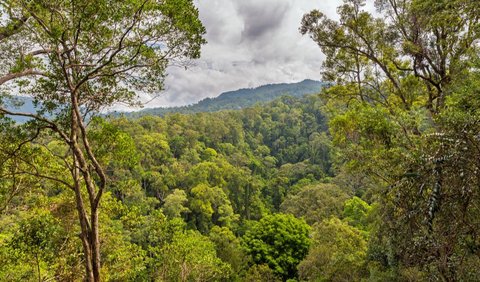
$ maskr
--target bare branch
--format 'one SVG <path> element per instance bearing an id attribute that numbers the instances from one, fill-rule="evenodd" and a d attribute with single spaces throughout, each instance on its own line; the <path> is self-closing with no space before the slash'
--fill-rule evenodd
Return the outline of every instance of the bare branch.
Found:
<path id="1" fill-rule="evenodd" d="M 30 76 L 41 76 L 48 77 L 48 74 L 45 74 L 47 73 L 32 69 L 28 69 L 20 72 L 11 73 L 7 74 L 2 77 L 0 77 L 0 85 L 2 85 L 7 82 L 18 78 Z"/>

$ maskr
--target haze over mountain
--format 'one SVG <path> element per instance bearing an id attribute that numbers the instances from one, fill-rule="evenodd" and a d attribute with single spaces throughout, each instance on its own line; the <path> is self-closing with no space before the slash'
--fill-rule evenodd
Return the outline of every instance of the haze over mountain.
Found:
<path id="1" fill-rule="evenodd" d="M 124 115 L 130 118 L 135 118 L 147 115 L 163 116 L 169 113 L 186 113 L 211 112 L 223 110 L 233 110 L 245 108 L 252 106 L 258 103 L 264 103 L 272 101 L 282 96 L 302 97 L 308 94 L 315 94 L 320 92 L 323 87 L 327 85 L 327 83 L 307 79 L 297 83 L 291 83 L 269 84 L 253 88 L 245 88 L 233 91 L 229 91 L 221 94 L 217 97 L 213 98 L 206 98 L 193 105 L 177 107 L 155 108 L 150 108 L 135 112 L 112 112 L 111 114 L 114 116 Z M 20 105 L 11 105 L 7 108 L 18 112 L 35 113 L 36 111 L 33 101 L 30 97 L 18 96 L 15 98 Z M 22 117 L 11 117 L 17 122 L 21 123 L 26 122 L 30 118 Z"/>

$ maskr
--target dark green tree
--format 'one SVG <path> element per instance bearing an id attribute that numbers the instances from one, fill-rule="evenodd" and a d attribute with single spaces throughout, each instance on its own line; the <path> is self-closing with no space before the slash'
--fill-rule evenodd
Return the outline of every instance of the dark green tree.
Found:
<path id="1" fill-rule="evenodd" d="M 266 264 L 278 275 L 285 279 L 298 277 L 296 268 L 298 264 L 306 255 L 310 244 L 309 233 L 310 227 L 306 224 L 304 220 L 298 219 L 292 215 L 280 214 L 274 214 L 263 217 L 260 221 L 256 222 L 250 227 L 242 238 L 244 247 L 248 254 L 252 255 L 253 261 L 257 264 Z"/>

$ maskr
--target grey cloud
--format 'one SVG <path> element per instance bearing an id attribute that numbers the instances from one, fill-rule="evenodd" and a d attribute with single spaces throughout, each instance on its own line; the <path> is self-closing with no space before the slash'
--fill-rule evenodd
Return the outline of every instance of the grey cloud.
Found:
<path id="1" fill-rule="evenodd" d="M 238 42 L 241 38 L 241 34 L 243 25 L 243 21 L 239 16 L 234 1 L 216 0 L 209 0 L 208 4 L 203 2 L 199 3 L 201 10 L 201 19 L 203 23 L 207 28 L 207 33 L 206 37 L 210 44 L 222 44 L 232 42 Z"/>
<path id="2" fill-rule="evenodd" d="M 260 37 L 267 35 L 269 32 L 277 30 L 280 28 L 282 23 L 289 8 L 290 4 L 288 1 L 262 1 L 249 0 L 245 1 L 237 2 L 239 16 L 240 14 L 244 21 L 244 29 L 242 33 L 242 39 L 253 41 Z"/>

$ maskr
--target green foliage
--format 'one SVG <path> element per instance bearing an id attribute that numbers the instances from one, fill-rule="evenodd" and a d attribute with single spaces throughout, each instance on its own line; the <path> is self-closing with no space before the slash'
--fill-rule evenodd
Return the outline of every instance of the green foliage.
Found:
<path id="1" fill-rule="evenodd" d="M 19 229 L 16 234 L 11 243 L 13 246 L 21 251 L 30 253 L 34 258 L 42 254 L 44 259 L 52 259 L 52 257 L 55 253 L 55 248 L 54 250 L 55 243 L 53 242 L 60 233 L 56 220 L 49 214 L 39 214 L 34 217 L 19 222 Z"/>
<path id="2" fill-rule="evenodd" d="M 292 186 L 298 183 L 298 187 L 331 173 L 330 147 L 327 135 L 317 133 L 325 128 L 324 119 L 318 108 L 322 103 L 318 97 L 313 96 L 302 99 L 283 98 L 266 106 L 247 109 L 240 112 L 225 112 L 191 115 L 170 115 L 164 118 L 146 117 L 132 121 L 124 119 L 112 120 L 120 129 L 130 134 L 135 140 L 138 153 L 141 157 L 141 184 L 147 195 L 158 199 L 161 205 L 165 205 L 168 196 L 176 189 L 184 191 L 189 199 L 188 208 L 194 212 L 184 214 L 186 221 L 192 226 L 198 226 L 204 233 L 212 224 L 225 224 L 219 222 L 217 216 L 211 216 L 207 206 L 213 207 L 223 200 L 214 200 L 225 194 L 230 202 L 224 207 L 232 206 L 234 214 L 238 214 L 241 219 L 259 219 L 268 207 L 278 209 L 284 198 L 290 191 Z M 208 190 L 220 188 L 216 197 L 209 196 Z M 193 188 L 201 184 L 209 185 L 208 189 Z M 287 119 L 290 125 L 284 124 Z M 218 201 L 212 205 L 211 201 Z M 133 172 L 131 177 L 138 172 Z"/>
<path id="3" fill-rule="evenodd" d="M 246 222 L 277 210 L 284 198 L 292 191 L 332 173 L 328 135 L 324 133 L 326 123 L 318 106 L 323 102 L 317 97 L 294 98 L 285 96 L 265 106 L 258 106 L 239 112 L 202 113 L 189 116 L 171 114 L 164 118 L 147 117 L 137 120 L 96 118 L 100 111 L 118 103 L 135 104 L 139 91 L 151 93 L 162 90 L 165 72 L 169 64 L 199 57 L 205 29 L 198 18 L 198 11 L 191 0 L 141 1 L 21 1 L 1 1 L 0 12 L 6 22 L 0 26 L 1 78 L 2 89 L 19 91 L 32 99 L 25 99 L 34 111 L 29 122 L 17 126 L 4 117 L 8 112 L 4 93 L 0 98 L 1 128 L 0 163 L 0 240 L 1 276 L 9 280 L 116 281 L 213 281 L 244 278 L 251 260 L 241 245 L 239 236 L 245 232 Z M 305 253 L 308 245 L 308 225 L 291 216 L 281 215 L 279 229 L 288 253 L 279 256 L 274 273 L 295 277 L 295 266 Z M 250 90 L 241 90 L 242 97 L 229 93 L 221 96 L 216 107 L 207 100 L 201 103 L 210 109 L 240 107 L 286 94 L 299 95 L 317 92 L 324 85 L 312 80 L 293 85 L 269 85 L 255 90 L 253 95 L 245 95 Z M 250 275 L 269 273 L 275 278 L 271 269 L 259 266 L 250 268 Z M 255 233 L 249 229 L 245 238 Z"/>
<path id="4" fill-rule="evenodd" d="M 79 230 L 74 224 L 76 219 L 75 214 L 69 208 L 68 196 L 63 193 L 49 196 L 35 191 L 18 195 L 23 204 L 27 204 L 33 209 L 21 211 L 17 209 L 17 203 L 10 203 L 10 210 L 2 214 L 0 221 L 2 228 L 0 228 L 0 259 L 2 263 L 0 267 L 0 277 L 8 281 L 35 281 L 52 279 L 56 277 L 63 280 L 73 280 L 81 278 L 82 270 L 79 263 L 80 254 L 80 247 L 75 237 Z"/>
<path id="5" fill-rule="evenodd" d="M 357 197 L 353 197 L 345 202 L 342 216 L 344 221 L 360 230 L 368 230 L 369 218 L 371 207 L 368 203 Z"/>
<path id="6" fill-rule="evenodd" d="M 0 1 L 0 16 L 6 19 L 7 26 L 2 22 L 0 29 L 0 65 L 2 93 L 0 99 L 0 117 L 3 123 L 5 114 L 32 118 L 23 126 L 9 125 L 20 137 L 15 143 L 16 149 L 6 151 L 9 159 L 14 162 L 8 175 L 0 175 L 9 179 L 7 185 L 12 187 L 10 194 L 5 197 L 7 206 L 19 190 L 18 176 L 31 175 L 49 194 L 49 198 L 53 198 L 67 189 L 72 200 L 68 203 L 77 210 L 79 228 L 77 232 L 83 249 L 85 276 L 82 280 L 57 274 L 58 280 L 74 280 L 99 281 L 104 279 L 121 280 L 137 280 L 136 273 L 143 270 L 143 254 L 139 251 L 130 266 L 124 257 L 126 253 L 138 251 L 139 247 L 129 243 L 128 238 L 119 227 L 111 229 L 107 240 L 117 242 L 117 247 L 107 250 L 108 255 L 102 253 L 100 214 L 101 198 L 111 187 L 120 199 L 135 198 L 135 188 L 127 191 L 123 189 L 134 181 L 126 176 L 136 173 L 138 162 L 134 139 L 112 123 L 96 118 L 103 109 L 122 103 L 136 105 L 139 91 L 156 92 L 162 90 L 166 70 L 172 61 L 176 63 L 200 57 L 200 46 L 206 42 L 203 37 L 206 31 L 199 18 L 197 10 L 192 0 L 139 1 L 135 0 L 63 1 Z M 11 112 L 4 107 L 4 97 L 12 92 L 31 97 L 35 108 L 34 113 Z M 36 241 L 41 247 L 42 237 L 32 237 L 31 232 L 41 236 L 40 225 L 35 232 L 26 228 L 27 235 L 21 238 L 28 244 Z M 20 153 L 27 145 L 39 150 L 37 154 L 25 158 Z M 39 255 L 36 255 L 38 280 L 42 280 Z M 21 244 L 15 247 L 24 253 L 28 253 Z M 115 273 L 127 265 L 128 271 Z M 102 268 L 102 255 L 107 265 Z M 36 159 L 45 156 L 39 164 Z M 112 223 L 107 220 L 102 220 L 104 224 Z M 140 187 L 133 182 L 132 188 Z"/>
<path id="7" fill-rule="evenodd" d="M 9 244 L 11 249 L 16 251 L 20 256 L 25 255 L 25 264 L 30 265 L 30 269 L 34 274 L 32 278 L 36 276 L 40 279 L 43 279 L 49 275 L 52 275 L 54 268 L 56 255 L 59 251 L 60 242 L 62 239 L 62 230 L 57 221 L 52 215 L 42 211 L 41 211 L 30 218 L 23 219 L 18 225 L 18 229 Z"/>
<path id="8" fill-rule="evenodd" d="M 336 83 L 317 96 L 295 97 L 278 95 L 318 91 L 322 84 L 310 81 L 289 85 L 273 85 L 227 93 L 190 107 L 152 111 L 166 117 L 144 116 L 136 120 L 123 118 L 94 118 L 100 109 L 118 102 L 132 102 L 137 89 L 149 92 L 161 89 L 168 58 L 198 58 L 204 30 L 192 0 L 122 1 L 0 1 L 0 14 L 5 21 L 0 28 L 0 48 L 3 73 L 19 75 L 30 69 L 42 72 L 41 79 L 34 76 L 13 82 L 23 94 L 30 94 L 39 114 L 47 118 L 16 125 L 1 114 L 0 137 L 0 279 L 11 281 L 55 280 L 68 281 L 89 280 L 81 274 L 85 250 L 77 237 L 84 235 L 78 221 L 82 203 L 92 203 L 103 182 L 92 158 L 81 164 L 81 154 L 94 154 L 108 179 L 99 208 L 102 280 L 117 281 L 344 281 L 475 281 L 479 276 L 480 177 L 480 144 L 479 5 L 474 1 L 437 1 L 431 0 L 375 1 L 377 13 L 364 12 L 365 0 L 345 0 L 339 8 L 337 21 L 316 10 L 303 17 L 301 32 L 310 35 L 326 56 L 323 66 L 324 79 Z M 82 210 L 91 225 L 95 207 L 91 204 Z M 224 108 L 230 111 L 184 115 L 176 112 L 216 111 Z M 135 36 L 121 36 L 134 20 Z M 0 107 L 12 101 L 2 94 Z M 149 68 L 129 72 L 139 64 Z M 28 53 L 40 47 L 39 57 Z M 268 100 L 269 104 L 243 107 Z"/>
<path id="9" fill-rule="evenodd" d="M 215 224 L 230 227 L 238 217 L 234 213 L 228 198 L 222 189 L 218 187 L 211 187 L 206 184 L 200 184 L 191 189 L 192 197 L 189 206 L 195 217 L 196 228 L 203 232 L 207 232 L 212 225 Z"/>
<path id="10" fill-rule="evenodd" d="M 163 206 L 162 210 L 165 215 L 170 218 L 181 218 L 183 213 L 189 212 L 190 211 L 186 206 L 188 199 L 186 194 L 184 190 L 175 189 L 174 191 L 165 198 L 165 202 Z"/>
<path id="11" fill-rule="evenodd" d="M 296 218 L 293 215 L 279 214 L 265 216 L 259 221 L 252 224 L 242 238 L 244 247 L 248 254 L 252 255 L 253 261 L 257 264 L 266 264 L 272 269 L 275 274 L 280 276 L 284 279 L 297 277 L 296 265 L 306 256 L 310 243 L 309 234 L 310 228 L 304 221 Z"/>
<path id="12" fill-rule="evenodd" d="M 244 279 L 244 281 L 252 282 L 267 281 L 272 282 L 276 282 L 283 281 L 276 275 L 275 275 L 274 271 L 267 266 L 269 265 L 263 264 L 259 265 L 255 263 L 248 271 Z"/>
<path id="13" fill-rule="evenodd" d="M 334 184 L 325 184 L 321 183 L 319 184 L 307 185 L 294 192 L 288 196 L 281 205 L 281 211 L 285 213 L 289 213 L 298 218 L 303 218 L 310 226 L 333 216 L 339 217 L 341 215 L 344 202 L 348 197 L 347 193 Z"/>
<path id="14" fill-rule="evenodd" d="M 178 262 L 169 260 L 167 255 L 178 253 L 170 248 L 189 250 L 194 246 L 181 246 L 181 241 L 174 241 L 177 234 L 188 234 L 187 228 L 200 231 L 205 236 L 187 235 L 206 242 L 193 252 L 198 254 L 187 263 L 195 274 L 204 269 L 216 280 L 227 277 L 232 280 L 255 279 L 260 275 L 274 279 L 283 276 L 266 266 L 256 266 L 241 243 L 240 236 L 246 232 L 248 219 L 260 219 L 264 214 L 275 212 L 285 198 L 304 190 L 304 186 L 330 173 L 330 148 L 328 135 L 317 133 L 325 128 L 324 119 L 317 106 L 321 104 L 320 98 L 314 96 L 301 99 L 283 98 L 266 106 L 247 109 L 239 112 L 223 112 L 188 116 L 172 115 L 164 118 L 144 117 L 138 120 L 115 119 L 109 120 L 93 119 L 88 134 L 101 161 L 107 168 L 106 172 L 110 183 L 101 203 L 100 223 L 103 227 L 100 236 L 102 244 L 102 275 L 106 280 L 127 281 L 162 279 L 166 275 L 171 278 L 178 274 Z M 41 273 L 46 277 L 58 276 L 66 280 L 81 279 L 81 245 L 73 236 L 80 233 L 74 203 L 70 200 L 74 192 L 53 181 L 34 181 L 34 178 L 19 173 L 16 179 L 24 186 L 8 203 L 9 216 L 2 215 L 2 219 L 19 220 L 14 212 L 26 206 L 45 210 L 50 205 L 61 207 L 55 214 L 56 221 L 66 224 L 69 241 L 68 248 L 61 251 L 53 263 L 54 269 L 42 266 Z M 38 173 L 49 175 L 69 181 L 63 158 L 69 147 L 47 135 L 42 137 L 46 147 L 22 147 L 23 159 L 27 156 L 38 165 Z M 31 256 L 26 252 L 2 245 L 1 251 L 6 263 L 1 271 L 10 277 L 32 277 L 36 272 L 33 264 L 19 264 Z M 27 168 L 10 160 L 1 164 L 4 171 L 23 171 Z M 11 138 L 11 145 L 2 145 L 6 152 L 17 147 L 15 132 L 8 127 L 4 133 Z M 13 181 L 1 181 L 4 200 L 9 200 Z M 297 236 L 298 230 L 309 227 L 302 223 L 300 229 L 288 228 L 282 233 L 285 238 Z M 14 229 L 2 229 L 1 235 L 8 239 L 15 233 Z M 343 193 L 332 187 L 332 199 L 336 195 L 342 198 Z M 295 274 L 295 264 L 302 258 L 293 260 L 291 268 Z M 201 262 L 204 255 L 212 264 Z M 159 271 L 167 261 L 165 272 Z M 9 159 L 7 152 L 0 157 Z M 55 241 L 55 247 L 59 248 L 60 242 Z M 203 255 L 201 248 L 208 250 Z M 290 260 L 285 255 L 286 265 Z"/>
<path id="15" fill-rule="evenodd" d="M 222 261 L 229 264 L 231 268 L 230 280 L 237 280 L 244 275 L 248 267 L 248 263 L 252 260 L 247 255 L 244 250 L 241 246 L 241 242 L 229 228 L 223 227 L 214 226 L 210 231 L 209 236 L 210 240 L 215 244 L 215 248 L 218 256 Z"/>
<path id="16" fill-rule="evenodd" d="M 133 138 L 126 133 L 121 131 L 117 126 L 104 120 L 99 118 L 96 118 L 91 121 L 91 128 L 89 131 L 89 138 L 94 146 L 96 155 L 105 167 L 114 165 L 111 162 L 115 161 L 115 166 L 119 168 L 129 168 L 134 166 L 138 163 L 139 159 Z"/>
<path id="17" fill-rule="evenodd" d="M 216 256 L 215 245 L 205 237 L 198 232 L 188 231 L 189 232 L 176 233 L 171 243 L 165 246 L 161 251 L 163 260 L 158 266 L 157 278 L 163 281 L 217 281 L 228 278 L 231 270 L 229 265 L 223 262 Z"/>
<path id="18" fill-rule="evenodd" d="M 333 217 L 315 225 L 312 232 L 313 236 L 311 245 L 308 254 L 302 262 L 298 265 L 299 275 L 301 279 L 308 281 L 349 281 L 356 280 L 365 275 L 365 265 L 367 246 L 366 239 L 361 231 L 336 218 Z"/>
<path id="19" fill-rule="evenodd" d="M 123 230 L 122 225 L 117 221 L 111 221 L 103 222 L 104 229 L 102 238 L 104 243 L 103 246 L 103 264 L 102 273 L 106 281 L 135 281 L 147 279 L 147 266 L 146 261 L 148 261 L 147 250 L 142 249 L 141 246 L 131 242 L 131 238 L 128 233 Z"/>
<path id="20" fill-rule="evenodd" d="M 135 136 L 135 144 L 139 151 L 143 152 L 141 159 L 141 163 L 144 168 L 148 170 L 153 169 L 157 169 L 163 164 L 171 157 L 169 144 L 164 135 L 157 133 L 151 133 L 153 134 Z"/>
<path id="21" fill-rule="evenodd" d="M 476 232 L 471 228 L 480 224 L 477 219 L 480 211 L 472 204 L 479 196 L 475 188 L 478 183 L 477 174 L 480 168 L 477 161 L 478 157 L 478 120 L 478 73 L 472 73 L 465 79 L 456 83 L 452 88 L 453 93 L 447 100 L 448 109 L 441 113 L 436 121 L 439 127 L 437 132 L 423 136 L 422 141 L 415 150 L 416 157 L 408 163 L 410 172 L 403 176 L 391 193 L 398 193 L 394 199 L 390 194 L 384 201 L 384 218 L 390 218 L 394 221 L 385 221 L 381 241 L 387 237 L 394 243 L 393 251 L 408 267 L 421 264 L 420 271 L 426 272 L 428 277 L 447 277 L 461 280 L 476 274 L 472 267 L 467 271 L 465 267 L 477 259 L 477 255 L 470 250 L 479 243 L 474 239 Z M 450 252 L 434 252 L 432 251 L 447 248 Z M 445 265 L 444 260 L 452 261 Z"/>
<path id="22" fill-rule="evenodd" d="M 478 105 L 478 41 L 480 37 L 479 6 L 470 1 L 382 1 L 376 1 L 376 14 L 364 9 L 366 1 L 347 0 L 337 9 L 339 16 L 335 21 L 316 9 L 303 17 L 301 32 L 310 35 L 326 56 L 323 66 L 324 79 L 338 83 L 322 93 L 330 99 L 326 108 L 330 118 L 329 124 L 337 156 L 336 160 L 341 172 L 357 175 L 346 179 L 366 178 L 367 187 L 360 187 L 355 193 L 375 203 L 373 217 L 367 220 L 369 207 L 356 197 L 345 203 L 344 219 L 359 229 L 370 230 L 369 251 L 372 278 L 384 281 L 394 277 L 412 281 L 434 280 L 453 281 L 467 279 L 476 272 L 465 271 L 464 266 L 474 261 L 477 256 L 471 248 L 479 244 L 475 241 L 479 209 L 469 204 L 477 198 L 476 187 L 478 180 L 471 172 L 479 172 L 478 165 L 471 161 L 478 158 Z"/>

